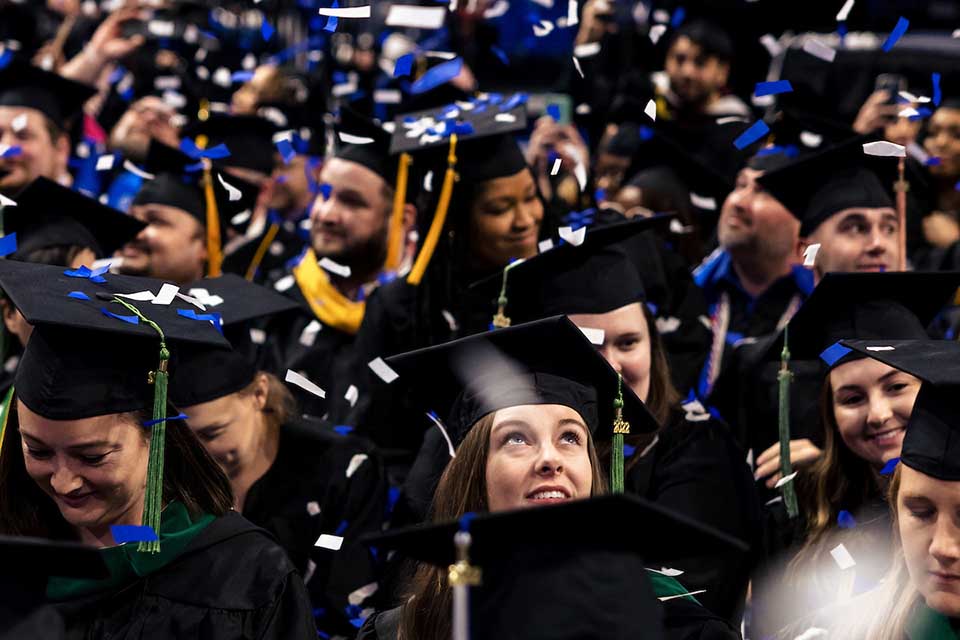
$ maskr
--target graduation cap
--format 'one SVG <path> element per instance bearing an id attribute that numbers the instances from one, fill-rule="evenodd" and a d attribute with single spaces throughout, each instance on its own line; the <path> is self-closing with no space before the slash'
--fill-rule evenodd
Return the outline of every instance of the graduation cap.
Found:
<path id="1" fill-rule="evenodd" d="M 379 175 L 387 184 L 392 186 L 397 175 L 399 159 L 390 149 L 391 135 L 377 123 L 363 116 L 347 106 L 340 108 L 338 121 L 335 127 L 339 143 L 335 157 L 359 164 Z"/>
<path id="2" fill-rule="evenodd" d="M 511 321 L 523 322 L 549 316 L 582 313 L 594 314 L 605 313 L 645 299 L 644 284 L 634 264 L 621 245 L 638 234 L 666 224 L 676 216 L 672 214 L 662 214 L 647 218 L 638 218 L 601 226 L 588 227 L 581 245 L 566 243 L 531 258 L 509 265 L 500 272 L 471 284 L 470 288 L 494 302 L 499 309 L 494 321 L 494 326 L 509 326 Z"/>
<path id="3" fill-rule="evenodd" d="M 431 409 L 441 418 L 448 416 L 447 426 L 454 446 L 458 445 L 479 419 L 499 409 L 529 404 L 562 404 L 577 411 L 596 438 L 609 441 L 619 414 L 615 404 L 622 404 L 622 417 L 636 433 L 653 432 L 660 426 L 630 388 L 623 389 L 618 375 L 569 319 L 559 316 L 471 336 L 446 343 L 389 357 L 384 360 L 419 396 L 424 409 Z"/>
<path id="4" fill-rule="evenodd" d="M 274 169 L 274 153 L 273 136 L 277 131 L 275 124 L 263 117 L 219 114 L 213 113 L 205 120 L 197 121 L 184 128 L 184 137 L 192 138 L 198 147 L 209 149 L 224 144 L 229 151 L 229 156 L 223 159 L 222 164 L 226 166 L 244 168 L 269 176 Z"/>
<path id="5" fill-rule="evenodd" d="M 843 339 L 925 339 L 928 335 L 925 329 L 953 295 L 960 283 L 960 272 L 934 272 L 836 273 L 827 273 L 790 321 L 788 344 L 792 359 L 815 360 L 819 357 L 831 368 L 848 361 L 856 356 L 843 348 L 837 349 L 832 345 Z M 779 358 L 783 337 L 782 332 L 768 352 L 768 358 Z"/>
<path id="6" fill-rule="evenodd" d="M 398 116 L 395 120 L 390 152 L 400 154 L 397 176 L 397 196 L 391 220 L 391 234 L 402 227 L 402 208 L 396 205 L 406 197 L 407 173 L 413 154 L 417 156 L 421 174 L 425 175 L 430 167 L 436 167 L 438 176 L 446 166 L 435 211 L 421 249 L 407 277 L 407 283 L 417 285 L 423 277 L 446 221 L 447 214 L 456 181 L 463 190 L 468 182 L 473 184 L 513 175 L 527 168 L 526 160 L 511 132 L 526 128 L 525 95 L 516 94 L 506 99 L 498 94 L 485 94 L 464 102 L 455 102 L 440 108 L 418 111 Z M 387 268 L 396 268 L 403 240 L 397 232 L 388 246 Z"/>
<path id="7" fill-rule="evenodd" d="M 97 93 L 95 87 L 67 79 L 56 73 L 50 72 L 16 59 L 0 71 L 0 106 L 36 108 L 61 129 L 65 129 L 75 115 L 79 114 L 85 102 Z"/>
<path id="8" fill-rule="evenodd" d="M 960 481 L 960 404 L 957 400 L 960 389 L 960 344 L 947 340 L 843 340 L 843 346 L 921 379 L 923 383 L 914 404 L 901 448 L 900 462 L 917 471 L 940 480 L 952 482 Z"/>
<path id="9" fill-rule="evenodd" d="M 840 144 L 858 136 L 848 125 L 793 107 L 787 107 L 778 112 L 773 122 L 769 123 L 770 131 L 769 140 L 772 145 L 761 149 L 747 162 L 750 168 L 761 171 L 770 171 L 784 167 L 800 158 L 823 149 Z"/>
<path id="10" fill-rule="evenodd" d="M 162 507 L 163 463 L 162 455 L 167 415 L 168 364 L 172 354 L 201 345 L 229 345 L 214 325 L 191 303 L 178 297 L 172 286 L 155 279 L 106 274 L 106 269 L 92 271 L 86 267 L 67 271 L 61 267 L 4 260 L 0 262 L 0 286 L 34 330 L 20 360 L 15 379 L 16 396 L 33 412 L 50 420 L 78 420 L 98 416 L 152 410 L 152 419 L 144 425 L 152 429 L 143 516 L 143 524 L 158 532 Z M 159 551 L 159 541 L 141 542 L 138 550 L 151 553 Z"/>
<path id="11" fill-rule="evenodd" d="M 270 289 L 250 282 L 232 273 L 215 278 L 204 278 L 186 287 L 186 293 L 204 302 L 208 313 L 219 315 L 223 331 L 233 348 L 225 349 L 215 347 L 191 349 L 180 354 L 175 363 L 170 388 L 170 398 L 176 407 L 187 407 L 211 401 L 242 390 L 253 382 L 257 369 L 252 354 L 249 326 L 251 321 L 280 314 L 300 307 L 297 302 Z"/>
<path id="12" fill-rule="evenodd" d="M 842 210 L 855 207 L 895 207 L 890 192 L 896 176 L 896 162 L 890 158 L 879 158 L 865 154 L 861 145 L 868 139 L 861 136 L 811 155 L 776 170 L 766 172 L 757 182 L 785 206 L 801 223 L 800 236 L 807 237 L 829 218 Z"/>
<path id="13" fill-rule="evenodd" d="M 291 131 L 291 145 L 296 153 L 314 156 L 323 156 L 325 151 L 325 126 L 321 117 L 313 116 L 306 103 L 293 104 L 277 102 L 266 102 L 258 104 L 256 114 L 260 118 L 267 120 L 275 126 L 277 132 Z"/>
<path id="14" fill-rule="evenodd" d="M 118 249 L 131 240 L 144 228 L 144 224 L 131 216 L 102 204 L 98 201 L 43 177 L 38 177 L 17 195 L 17 207 L 8 207 L 4 213 L 4 229 L 6 233 L 17 233 L 18 248 L 12 257 L 17 260 L 25 258 L 35 251 L 51 247 L 74 245 L 90 248 L 98 257 L 111 256 Z"/>
<path id="15" fill-rule="evenodd" d="M 549 639 L 616 637 L 659 637 L 660 613 L 644 566 L 688 555 L 692 549 L 704 553 L 748 549 L 742 542 L 637 496 L 609 495 L 539 507 L 470 515 L 469 519 L 394 530 L 366 538 L 366 542 L 380 551 L 391 550 L 414 560 L 440 567 L 463 568 L 466 560 L 454 541 L 462 545 L 464 529 L 469 532 L 469 564 L 480 572 L 478 584 L 470 589 L 471 637 Z"/>

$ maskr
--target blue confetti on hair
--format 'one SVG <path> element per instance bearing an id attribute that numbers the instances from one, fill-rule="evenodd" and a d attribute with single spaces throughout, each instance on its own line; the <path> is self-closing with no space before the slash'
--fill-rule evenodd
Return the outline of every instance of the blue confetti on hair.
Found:
<path id="1" fill-rule="evenodd" d="M 285 164 L 289 164 L 296 156 L 296 153 L 289 139 L 284 138 L 276 141 L 275 145 Z"/>
<path id="2" fill-rule="evenodd" d="M 272 26 L 267 20 L 263 20 L 261 27 L 261 34 L 264 40 L 265 41 L 269 41 L 275 33 L 275 30 Z"/>
<path id="3" fill-rule="evenodd" d="M 180 420 L 184 420 L 189 419 L 187 415 L 183 413 L 174 416 L 170 416 L 163 418 L 153 419 L 142 423 L 142 427 L 149 428 L 161 423 Z"/>
<path id="4" fill-rule="evenodd" d="M 452 80 L 459 75 L 463 67 L 463 59 L 459 56 L 455 58 L 437 65 L 427 71 L 411 85 L 410 94 L 417 95 L 427 92 Z"/>
<path id="5" fill-rule="evenodd" d="M 469 532 L 472 521 L 476 518 L 476 513 L 472 512 L 467 512 L 459 518 L 459 531 Z"/>
<path id="6" fill-rule="evenodd" d="M 345 436 L 349 435 L 354 429 L 354 427 L 347 425 L 338 425 L 333 427 L 333 431 L 340 435 Z"/>
<path id="7" fill-rule="evenodd" d="M 881 470 L 880 474 L 885 476 L 893 474 L 896 468 L 900 461 L 900 457 L 895 457 L 888 461 Z"/>
<path id="8" fill-rule="evenodd" d="M 676 28 L 680 26 L 684 20 L 686 15 L 686 11 L 684 7 L 681 6 L 676 9 L 671 17 L 670 23 L 671 27 Z"/>
<path id="9" fill-rule="evenodd" d="M 855 528 L 857 523 L 853 515 L 848 510 L 842 510 L 838 513 L 837 522 L 838 527 L 842 529 L 850 529 Z"/>
<path id="10" fill-rule="evenodd" d="M 941 78 L 941 74 L 938 72 L 932 72 L 932 81 L 933 91 L 932 102 L 935 106 L 939 106 L 942 100 L 942 93 L 940 84 Z"/>
<path id="11" fill-rule="evenodd" d="M 394 67 L 393 76 L 394 78 L 398 78 L 411 75 L 412 67 L 414 60 L 414 53 L 409 53 L 402 56 L 397 59 Z"/>
<path id="12" fill-rule="evenodd" d="M 500 48 L 496 46 L 492 46 L 491 51 L 505 66 L 509 66 L 509 59 L 504 51 Z"/>
<path id="13" fill-rule="evenodd" d="M 623 444 L 623 450 L 624 456 L 627 458 L 632 457 L 636 451 L 636 447 L 627 444 Z"/>
<path id="14" fill-rule="evenodd" d="M 739 150 L 743 149 L 757 141 L 769 132 L 769 127 L 764 121 L 758 120 L 734 140 L 734 146 Z"/>
<path id="15" fill-rule="evenodd" d="M 909 20 L 901 16 L 896 25 L 882 46 L 883 52 L 888 52 L 892 49 L 907 30 L 909 26 Z"/>
<path id="16" fill-rule="evenodd" d="M 820 357 L 828 366 L 832 367 L 835 363 L 848 354 L 852 352 L 852 349 L 844 346 L 838 341 L 821 352 Z"/>
<path id="17" fill-rule="evenodd" d="M 88 300 L 92 299 L 85 293 L 80 291 L 73 291 L 68 293 L 68 297 L 81 300 Z"/>
<path id="18" fill-rule="evenodd" d="M 6 256 L 16 252 L 18 244 L 16 231 L 14 232 L 1 237 L 0 238 L 0 256 Z"/>
<path id="19" fill-rule="evenodd" d="M 117 319 L 127 323 L 135 325 L 139 324 L 139 317 L 135 315 L 127 316 L 119 315 L 109 311 L 105 308 L 101 308 L 101 312 L 105 315 L 109 317 Z"/>
<path id="20" fill-rule="evenodd" d="M 789 80 L 778 80 L 776 81 L 762 82 L 756 83 L 754 95 L 758 97 L 792 92 L 793 90 L 792 86 Z"/>
<path id="21" fill-rule="evenodd" d="M 0 154 L 0 158 L 9 158 L 21 156 L 23 151 L 21 146 L 17 145 L 11 145 Z"/>
<path id="22" fill-rule="evenodd" d="M 135 525 L 111 525 L 110 530 L 116 544 L 122 544 L 131 542 L 154 541 L 159 539 L 153 528 L 149 526 Z"/>

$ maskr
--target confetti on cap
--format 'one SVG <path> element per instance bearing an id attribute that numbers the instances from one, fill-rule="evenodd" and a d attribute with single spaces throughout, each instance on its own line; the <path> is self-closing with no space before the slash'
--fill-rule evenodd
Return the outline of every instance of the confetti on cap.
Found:
<path id="1" fill-rule="evenodd" d="M 459 56 L 453 59 L 440 64 L 430 69 L 414 82 L 409 92 L 415 95 L 424 93 L 448 82 L 459 75 L 463 66 L 463 60 Z"/>
<path id="2" fill-rule="evenodd" d="M 906 157 L 906 151 L 905 146 L 886 141 L 875 141 L 877 142 L 863 143 L 863 152 L 867 155 L 882 157 Z"/>
<path id="3" fill-rule="evenodd" d="M 778 81 L 761 82 L 756 84 L 754 95 L 758 97 L 792 92 L 793 88 L 789 80 L 776 80 Z"/>
<path id="4" fill-rule="evenodd" d="M 734 146 L 739 150 L 743 149 L 757 141 L 771 131 L 765 121 L 759 120 L 750 127 L 734 140 Z"/>
<path id="5" fill-rule="evenodd" d="M 888 52 L 892 49 L 907 30 L 909 26 L 909 20 L 901 16 L 896 25 L 882 46 L 883 52 Z"/>
<path id="6" fill-rule="evenodd" d="M 116 544 L 121 544 L 133 542 L 150 541 L 155 541 L 159 539 L 155 531 L 150 526 L 130 525 L 111 525 L 110 530 Z"/>
<path id="7" fill-rule="evenodd" d="M 320 398 L 325 398 L 325 394 L 324 390 L 301 374 L 298 373 L 292 370 L 288 370 L 285 377 L 285 382 L 293 384 Z"/>
<path id="8" fill-rule="evenodd" d="M 17 235 L 15 232 L 6 235 L 0 238 L 0 256 L 6 256 L 14 253 L 17 249 Z"/>
<path id="9" fill-rule="evenodd" d="M 827 365 L 831 367 L 838 361 L 844 357 L 853 350 L 836 341 L 835 343 L 820 353 L 820 357 Z"/>

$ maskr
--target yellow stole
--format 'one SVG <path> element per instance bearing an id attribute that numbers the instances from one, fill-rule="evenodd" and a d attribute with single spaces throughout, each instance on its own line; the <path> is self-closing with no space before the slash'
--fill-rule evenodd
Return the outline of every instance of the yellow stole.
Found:
<path id="1" fill-rule="evenodd" d="M 362 321 L 365 309 L 365 302 L 351 300 L 338 291 L 330 282 L 328 274 L 318 265 L 318 260 L 313 250 L 309 249 L 299 263 L 292 271 L 295 279 L 303 295 L 317 319 L 323 324 L 352 335 L 356 334 Z"/>

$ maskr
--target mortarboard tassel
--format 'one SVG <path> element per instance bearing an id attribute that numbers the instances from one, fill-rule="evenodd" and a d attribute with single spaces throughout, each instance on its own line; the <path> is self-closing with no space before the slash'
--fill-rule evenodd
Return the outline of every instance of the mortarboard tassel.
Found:
<path id="1" fill-rule="evenodd" d="M 409 166 L 412 160 L 411 155 L 403 152 L 400 156 L 396 181 L 393 207 L 390 221 L 387 248 L 387 255 L 384 265 L 384 271 L 396 271 L 400 265 L 403 243 L 403 210 L 406 199 L 408 184 Z"/>
<path id="2" fill-rule="evenodd" d="M 781 365 L 778 375 L 778 412 L 779 441 L 780 447 L 781 477 L 786 478 L 793 474 L 790 456 L 790 400 L 789 393 L 792 376 L 789 366 L 790 354 L 788 346 L 788 324 L 784 329 L 784 343 L 781 355 Z M 798 514 L 797 499 L 793 480 L 785 482 L 782 486 L 784 503 L 789 517 L 794 519 Z"/>
<path id="3" fill-rule="evenodd" d="M 472 536 L 462 523 L 461 528 L 454 536 L 454 543 L 457 555 L 457 562 L 448 567 L 448 581 L 453 590 L 452 633 L 453 640 L 469 640 L 469 587 L 479 585 L 481 581 L 481 570 L 469 563 L 469 550 L 472 543 Z"/>
<path id="4" fill-rule="evenodd" d="M 2 448 L 7 426 L 9 413 L 14 394 L 14 388 L 12 385 L 4 398 L 2 411 L 0 411 L 0 455 L 2 455 Z"/>
<path id="5" fill-rule="evenodd" d="M 259 268 L 266 253 L 279 231 L 280 225 L 275 222 L 269 227 L 255 253 L 245 273 L 245 280 L 252 282 L 256 273 Z"/>
<path id="6" fill-rule="evenodd" d="M 617 397 L 614 401 L 615 415 L 613 425 L 613 437 L 611 453 L 611 493 L 621 495 L 624 491 L 624 442 L 625 436 L 630 434 L 630 423 L 623 419 L 622 411 L 624 403 L 622 392 L 622 377 L 618 372 L 618 386 Z"/>
<path id="7" fill-rule="evenodd" d="M 451 134 L 450 138 L 448 158 L 448 166 L 433 219 L 422 247 L 407 278 L 407 282 L 415 286 L 419 284 L 434 252 L 444 225 L 452 194 L 454 182 L 457 178 L 456 169 L 457 158 L 456 154 L 457 134 Z"/>
<path id="8" fill-rule="evenodd" d="M 909 188 L 909 184 L 905 178 L 905 157 L 900 157 L 898 161 L 898 178 L 894 185 L 894 190 L 896 194 L 896 204 L 899 227 L 898 239 L 899 261 L 898 271 L 906 271 L 906 255 L 907 251 L 906 240 L 906 195 Z"/>
<path id="9" fill-rule="evenodd" d="M 521 264 L 519 260 L 506 266 L 503 271 L 500 293 L 498 299 L 498 309 L 492 320 L 493 327 L 498 328 L 505 328 L 511 326 L 511 319 L 505 313 L 506 306 L 508 302 L 507 293 L 507 283 L 509 271 L 517 264 Z"/>
<path id="10" fill-rule="evenodd" d="M 149 382 L 154 385 L 154 390 L 151 433 L 142 525 L 151 527 L 157 534 L 157 539 L 152 541 L 142 541 L 138 543 L 138 552 L 158 553 L 160 549 L 159 533 L 163 503 L 163 477 L 168 379 L 167 367 L 170 355 L 166 345 L 163 331 L 156 323 L 146 317 L 133 305 L 116 297 L 112 301 L 119 303 L 137 316 L 143 322 L 155 330 L 160 338 L 159 364 L 156 371 L 150 371 L 148 378 Z"/>
<path id="11" fill-rule="evenodd" d="M 207 247 L 208 277 L 219 277 L 222 273 L 222 265 L 223 259 L 222 252 L 221 233 L 219 221 L 219 214 L 215 196 L 211 163 L 209 159 L 204 159 L 204 191 L 206 210 L 206 233 Z M 206 148 L 208 141 L 207 136 L 201 135 L 196 138 L 196 146 L 201 149 Z"/>

